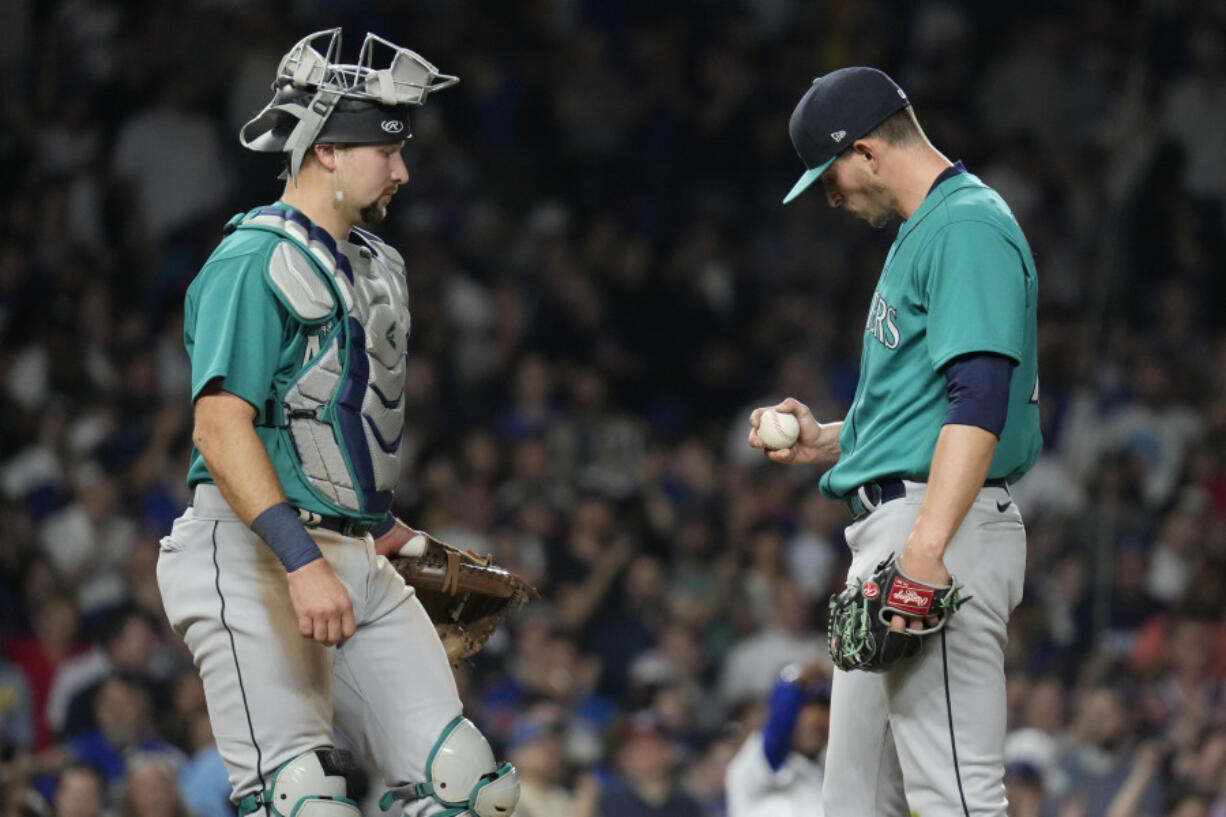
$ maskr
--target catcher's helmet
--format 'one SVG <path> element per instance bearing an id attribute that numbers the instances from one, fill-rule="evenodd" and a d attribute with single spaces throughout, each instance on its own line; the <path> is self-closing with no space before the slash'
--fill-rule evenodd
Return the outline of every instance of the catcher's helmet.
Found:
<path id="1" fill-rule="evenodd" d="M 282 152 L 289 155 L 288 175 L 295 180 L 308 147 L 317 143 L 379 143 L 409 139 L 408 107 L 424 104 L 428 94 L 459 82 L 458 77 L 440 73 L 437 68 L 416 53 L 368 32 L 356 64 L 338 63 L 342 33 L 339 27 L 314 33 L 302 39 L 282 58 L 273 85 L 274 99 L 240 130 L 240 141 L 246 148 L 263 152 Z M 374 68 L 375 49 L 392 52 L 386 68 Z M 316 46 L 326 41 L 322 54 Z"/>

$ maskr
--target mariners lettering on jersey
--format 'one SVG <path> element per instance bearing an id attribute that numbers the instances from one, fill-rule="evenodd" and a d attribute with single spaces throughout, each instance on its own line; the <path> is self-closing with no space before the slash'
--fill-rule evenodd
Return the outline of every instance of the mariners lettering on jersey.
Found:
<path id="1" fill-rule="evenodd" d="M 900 334 L 895 320 L 897 316 L 897 309 L 889 304 L 878 292 L 874 292 L 873 300 L 869 312 L 866 329 L 877 340 L 888 349 L 892 350 L 898 347 L 900 340 Z"/>

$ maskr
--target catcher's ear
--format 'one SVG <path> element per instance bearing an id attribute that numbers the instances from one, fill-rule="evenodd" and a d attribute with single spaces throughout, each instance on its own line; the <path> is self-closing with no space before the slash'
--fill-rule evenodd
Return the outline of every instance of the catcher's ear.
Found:
<path id="1" fill-rule="evenodd" d="M 399 555 L 411 558 L 416 558 L 422 556 L 426 551 L 428 539 L 423 533 L 418 533 L 408 540 L 398 551 Z"/>
<path id="2" fill-rule="evenodd" d="M 337 146 L 329 143 L 314 144 L 308 154 L 318 160 L 321 165 L 326 169 L 331 171 L 336 169 L 337 161 Z"/>

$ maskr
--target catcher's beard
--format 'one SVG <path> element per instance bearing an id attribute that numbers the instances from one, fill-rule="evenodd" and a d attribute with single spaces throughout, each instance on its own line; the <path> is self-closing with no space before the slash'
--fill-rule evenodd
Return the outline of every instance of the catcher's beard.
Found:
<path id="1" fill-rule="evenodd" d="M 373 226 L 382 222 L 386 216 L 386 209 L 381 207 L 378 200 L 375 201 L 365 206 L 360 210 L 359 214 L 362 224 L 368 226 Z"/>

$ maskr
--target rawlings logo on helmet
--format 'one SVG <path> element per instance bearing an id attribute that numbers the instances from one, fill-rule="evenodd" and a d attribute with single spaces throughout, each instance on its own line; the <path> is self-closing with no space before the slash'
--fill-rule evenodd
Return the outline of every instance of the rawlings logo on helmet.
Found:
<path id="1" fill-rule="evenodd" d="M 403 122 L 393 119 L 391 119 L 382 121 L 381 127 L 386 133 L 394 134 L 402 132 L 404 128 Z"/>

